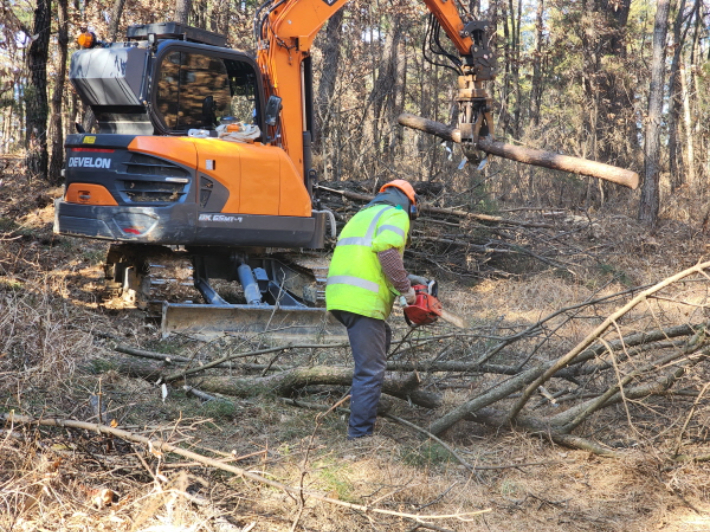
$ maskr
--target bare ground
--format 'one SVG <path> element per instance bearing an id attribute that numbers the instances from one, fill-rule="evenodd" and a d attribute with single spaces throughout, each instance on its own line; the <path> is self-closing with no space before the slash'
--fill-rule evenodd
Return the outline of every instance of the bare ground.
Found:
<path id="1" fill-rule="evenodd" d="M 581 430 L 585 436 L 621 452 L 622 458 L 604 458 L 590 452 L 553 445 L 548 438 L 505 427 L 497 429 L 462 420 L 441 437 L 477 471 L 471 472 L 434 441 L 390 420 L 380 419 L 375 439 L 354 443 L 345 441 L 346 415 L 292 407 L 272 395 L 203 402 L 175 386 L 165 389 L 150 381 L 126 377 L 116 370 L 115 338 L 122 344 L 204 360 L 254 346 L 253 341 L 231 338 L 208 344 L 181 337 L 161 341 L 155 325 L 139 310 L 109 310 L 99 303 L 105 244 L 52 235 L 52 199 L 61 192 L 6 179 L 0 187 L 0 390 L 3 412 L 97 422 L 97 397 L 107 422 L 134 433 L 170 442 L 288 485 L 303 487 L 333 499 L 420 517 L 421 521 L 341 507 L 306 496 L 303 500 L 274 488 L 139 445 L 87 431 L 6 424 L 0 436 L 0 529 L 5 530 L 282 531 L 399 530 L 576 531 L 709 531 L 708 462 L 671 460 L 688 408 L 707 381 L 705 369 L 696 369 L 681 386 L 688 394 L 597 413 Z M 449 308 L 467 317 L 472 328 L 498 334 L 535 322 L 558 309 L 625 288 L 656 282 L 698 262 L 705 252 L 703 226 L 691 213 L 702 210 L 688 201 L 686 205 L 674 204 L 651 236 L 621 204 L 590 215 L 557 210 L 554 242 L 521 236 L 520 244 L 536 250 L 558 245 L 562 253 L 554 257 L 568 268 L 551 268 L 529 257 L 504 257 L 490 269 L 444 279 L 442 298 Z M 628 318 L 623 327 L 641 329 L 640 322 L 656 320 L 664 325 L 703 321 L 708 283 L 694 282 L 677 286 Z M 473 391 L 491 385 L 490 377 L 424 375 L 426 386 L 443 394 L 444 406 L 434 412 L 395 400 L 391 412 L 424 428 Z M 682 453 L 699 457 L 709 455 L 710 412 L 706 399 L 699 401 L 682 442 Z M 556 333 L 540 350 L 551 358 L 574 346 L 598 322 L 578 319 Z M 294 352 L 278 363 L 348 365 L 347 350 Z M 333 405 L 347 389 L 322 387 L 302 393 L 303 400 Z M 429 346 L 412 355 L 428 361 L 442 350 Z M 468 344 L 473 353 L 485 348 L 486 338 L 477 337 Z M 550 220 L 543 210 L 525 214 L 525 220 Z M 563 402 L 552 406 L 539 400 L 541 412 L 566 408 Z M 398 315 L 392 321 L 400 338 L 406 329 Z M 596 307 L 600 316 L 613 312 L 615 305 Z M 251 363 L 269 363 L 269 357 L 253 357 Z M 519 345 L 524 357 L 533 343 Z M 452 332 L 438 324 L 434 333 Z M 189 383 L 199 388 L 199 377 Z"/>

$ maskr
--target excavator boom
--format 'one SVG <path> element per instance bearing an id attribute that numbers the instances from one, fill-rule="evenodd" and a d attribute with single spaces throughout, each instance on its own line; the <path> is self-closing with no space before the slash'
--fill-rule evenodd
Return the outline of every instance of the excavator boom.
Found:
<path id="1" fill-rule="evenodd" d="M 268 2 L 262 6 L 263 13 L 257 23 L 258 52 L 257 60 L 264 75 L 268 91 L 282 99 L 282 143 L 308 183 L 310 169 L 310 141 L 314 138 L 310 51 L 313 40 L 325 22 L 343 6 L 347 4 L 348 0 L 288 0 L 284 2 Z M 490 114 L 482 115 L 489 111 L 490 103 L 482 83 L 494 77 L 495 61 L 490 45 L 493 28 L 485 21 L 470 20 L 464 21 L 455 2 L 448 0 L 422 0 L 425 5 L 444 30 L 462 57 L 462 75 L 459 81 L 459 101 L 463 123 L 475 124 L 477 120 L 486 120 L 490 134 L 494 129 Z"/>

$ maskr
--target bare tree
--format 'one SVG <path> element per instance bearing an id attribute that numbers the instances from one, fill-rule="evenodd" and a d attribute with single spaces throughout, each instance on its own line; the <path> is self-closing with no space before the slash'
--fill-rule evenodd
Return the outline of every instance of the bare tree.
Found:
<path id="1" fill-rule="evenodd" d="M 682 82 L 681 78 L 682 66 L 682 55 L 687 32 L 690 27 L 690 23 L 682 30 L 685 6 L 685 0 L 677 0 L 676 13 L 673 28 L 673 41 L 672 45 L 674 50 L 669 79 L 670 94 L 668 124 L 669 139 L 668 144 L 670 178 L 673 192 L 685 183 L 681 144 L 679 140 L 680 121 L 682 102 Z M 692 12 L 690 18 L 692 21 Z"/>
<path id="2" fill-rule="evenodd" d="M 535 46 L 533 64 L 533 73 L 531 86 L 530 105 L 530 117 L 532 125 L 539 125 L 540 111 L 542 95 L 542 74 L 544 37 L 543 33 L 544 21 L 544 0 L 538 0 L 535 28 Z"/>
<path id="3" fill-rule="evenodd" d="M 333 180 L 339 181 L 342 169 L 339 163 L 341 156 L 339 148 L 336 144 L 337 132 L 334 132 L 332 126 L 337 118 L 336 112 L 340 104 L 334 100 L 336 84 L 340 72 L 339 67 L 341 54 L 342 28 L 344 9 L 343 7 L 332 16 L 327 25 L 322 46 L 322 61 L 321 76 L 317 94 L 317 114 L 320 130 L 316 139 L 324 157 L 328 158 L 332 164 L 333 171 L 332 176 Z M 328 164 L 324 164 L 324 171 L 328 170 Z"/>
<path id="4" fill-rule="evenodd" d="M 653 37 L 653 56 L 651 68 L 651 80 L 649 92 L 649 101 L 645 145 L 645 168 L 638 219 L 652 225 L 656 225 L 659 209 L 660 143 L 661 121 L 663 98 L 665 49 L 670 1 L 666 0 L 658 0 Z"/>
<path id="5" fill-rule="evenodd" d="M 188 22 L 188 16 L 190 11 L 191 5 L 191 0 L 176 0 L 174 20 L 182 24 L 186 25 Z"/>
<path id="6" fill-rule="evenodd" d="M 26 120 L 27 128 L 25 141 L 27 152 L 26 158 L 27 172 L 30 178 L 38 176 L 46 180 L 48 171 L 47 132 L 48 104 L 47 93 L 47 61 L 49 48 L 51 15 L 50 8 L 50 0 L 38 0 L 34 15 L 34 24 L 28 56 L 29 83 L 26 93 Z"/>
<path id="7" fill-rule="evenodd" d="M 59 54 L 55 86 L 51 104 L 52 109 L 51 124 L 52 150 L 49 168 L 49 181 L 57 184 L 61 179 L 61 172 L 64 162 L 64 154 L 63 145 L 64 141 L 63 120 L 63 99 L 66 76 L 66 68 L 68 52 L 68 0 L 57 0 L 57 9 L 58 31 L 57 41 Z"/>
<path id="8" fill-rule="evenodd" d="M 117 39 L 119 26 L 125 2 L 125 0 L 115 0 L 112 8 L 108 35 L 111 42 L 115 41 Z"/>

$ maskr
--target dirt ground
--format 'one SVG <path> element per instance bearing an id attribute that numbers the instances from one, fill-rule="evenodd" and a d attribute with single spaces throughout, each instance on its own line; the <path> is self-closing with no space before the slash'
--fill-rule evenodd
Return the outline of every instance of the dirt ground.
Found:
<path id="1" fill-rule="evenodd" d="M 231 337 L 205 342 L 177 335 L 162 341 L 157 323 L 140 310 L 106 308 L 101 299 L 105 243 L 53 235 L 53 201 L 62 191 L 5 177 L 0 184 L 0 392 L 2 413 L 97 422 L 101 411 L 106 424 L 155 440 L 162 440 L 279 483 L 308 490 L 304 497 L 185 458 L 95 431 L 6 423 L 0 435 L 0 530 L 225 531 L 343 531 L 347 530 L 564 531 L 674 532 L 710 530 L 709 462 L 710 409 L 702 394 L 708 373 L 699 366 L 681 385 L 690 395 L 597 414 L 579 433 L 619 453 L 615 458 L 554 444 L 545 435 L 462 420 L 441 437 L 473 471 L 431 438 L 389 418 L 378 419 L 376 438 L 350 443 L 345 438 L 347 414 L 292 406 L 273 394 L 202 401 L 179 386 L 162 386 L 154 380 L 126 376 L 116 346 L 133 347 L 205 362 L 226 353 L 254 350 L 255 340 Z M 602 295 L 660 281 L 705 259 L 705 236 L 699 207 L 689 201 L 668 207 L 653 234 L 635 222 L 631 205 L 610 205 L 592 214 L 561 210 L 526 211 L 520 220 L 553 222 L 554 228 L 522 243 L 537 251 L 559 246 L 558 269 L 524 256 L 503 257 L 490 276 L 483 269 L 465 277 L 445 276 L 441 296 L 448 308 L 466 317 L 473 330 L 486 332 L 460 344 L 475 354 L 496 338 L 559 310 Z M 665 326 L 703 322 L 709 284 L 697 281 L 677 284 L 621 326 L 641 330 L 641 320 L 658 321 Z M 453 377 L 423 374 L 426 389 L 442 394 L 443 406 L 433 411 L 389 397 L 390 413 L 424 428 L 470 394 L 492 384 L 485 376 Z M 271 355 L 249 357 L 245 362 L 252 364 L 349 366 L 347 349 L 293 351 L 274 361 Z M 589 318 L 564 326 L 541 348 L 539 356 L 557 357 L 583 339 L 598 322 Z M 344 386 L 320 386 L 303 389 L 296 399 L 331 406 L 348 391 Z M 417 351 L 423 361 L 442 355 L 442 344 Z M 391 317 L 396 339 L 408 331 L 399 314 Z M 426 334 L 453 335 L 451 328 L 439 323 Z M 671 458 L 679 440 L 684 454 L 700 459 L 685 460 Z M 602 318 L 620 305 L 616 301 L 596 309 Z M 246 366 L 225 372 L 235 376 L 246 375 Z M 565 407 L 563 403 L 539 407 L 543 412 Z M 309 494 L 319 494 L 344 504 L 328 503 Z M 519 344 L 524 357 L 533 344 Z M 187 383 L 199 389 L 199 375 Z M 686 431 L 681 430 L 684 420 L 693 418 Z"/>

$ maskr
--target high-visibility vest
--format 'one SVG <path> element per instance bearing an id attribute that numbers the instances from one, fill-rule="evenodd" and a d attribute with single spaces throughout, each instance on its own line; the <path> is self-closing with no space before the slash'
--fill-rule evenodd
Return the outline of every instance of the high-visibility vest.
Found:
<path id="1" fill-rule="evenodd" d="M 387 205 L 374 205 L 359 212 L 346 224 L 339 237 L 329 269 L 326 290 L 326 305 L 328 310 L 342 310 L 369 317 L 385 320 L 391 312 L 395 297 L 400 294 L 391 285 L 384 274 L 376 254 L 394 247 L 403 255 L 409 229 L 409 217 L 401 207 L 394 207 Z"/>

